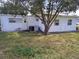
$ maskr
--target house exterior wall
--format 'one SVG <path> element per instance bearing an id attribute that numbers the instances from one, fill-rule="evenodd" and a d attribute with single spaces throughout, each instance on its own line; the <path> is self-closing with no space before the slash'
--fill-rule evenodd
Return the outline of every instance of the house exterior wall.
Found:
<path id="1" fill-rule="evenodd" d="M 13 18 L 15 16 L 7 15 L 3 15 L 0 17 L 1 19 L 1 27 L 2 29 L 0 30 L 8 32 L 11 31 L 17 31 L 19 27 L 20 29 L 21 30 L 26 30 L 27 28 L 27 23 L 11 23 L 9 22 L 9 18 Z M 16 18 L 23 18 L 20 16 L 16 16 Z"/>
<path id="2" fill-rule="evenodd" d="M 36 32 L 37 30 L 38 32 L 39 23 L 40 22 L 35 20 L 38 19 L 34 16 L 26 16 L 27 22 L 27 28 L 28 30 L 30 26 L 34 26 Z"/>
<path id="3" fill-rule="evenodd" d="M 36 21 L 36 19 L 39 19 L 33 16 L 24 16 L 26 17 L 20 16 L 16 16 L 16 18 L 19 18 L 26 19 L 26 23 L 24 23 L 24 21 L 21 23 L 11 23 L 9 22 L 9 18 L 13 18 L 15 16 L 11 15 L 2 15 L 0 16 L 1 22 L 1 30 L 4 31 L 8 32 L 13 31 L 17 31 L 18 28 L 20 28 L 20 30 L 29 30 L 30 25 L 31 26 L 34 26 L 36 32 L 37 30 L 38 32 L 38 28 L 40 28 L 43 32 L 44 30 L 44 26 L 41 20 Z M 60 18 L 60 16 L 56 19 L 59 19 L 59 25 L 57 26 L 53 23 L 49 30 L 49 32 L 58 32 L 71 31 L 76 31 L 76 24 L 79 23 L 79 17 L 73 17 L 61 16 Z M 67 24 L 69 19 L 73 20 L 72 21 L 72 25 L 69 25 Z"/>
<path id="4" fill-rule="evenodd" d="M 48 32 L 63 32 L 66 31 L 64 32 L 69 31 L 76 31 L 76 25 L 79 20 L 79 18 L 71 17 L 60 17 L 56 18 L 59 19 L 59 25 L 57 26 L 53 23 L 50 28 Z M 40 22 L 39 25 L 42 31 L 44 31 L 44 24 L 43 26 L 42 22 Z M 72 25 L 68 25 L 67 23 L 69 22 L 67 21 L 71 19 L 72 21 Z"/>
<path id="5" fill-rule="evenodd" d="M 59 20 L 59 25 L 57 26 L 53 24 L 52 25 L 49 30 L 49 32 L 58 32 L 71 31 L 76 31 L 76 19 L 74 18 L 69 18 L 61 17 L 63 18 L 58 18 Z M 71 19 L 72 21 L 72 25 L 68 25 L 68 20 Z"/>

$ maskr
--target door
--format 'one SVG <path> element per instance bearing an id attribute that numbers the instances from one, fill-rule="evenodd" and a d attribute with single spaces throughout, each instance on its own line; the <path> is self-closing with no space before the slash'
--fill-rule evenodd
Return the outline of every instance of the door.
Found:
<path id="1" fill-rule="evenodd" d="M 29 26 L 29 29 L 30 31 L 34 31 L 34 29 L 35 31 L 34 26 Z"/>
<path id="2" fill-rule="evenodd" d="M 76 27 L 76 31 L 79 31 L 79 24 L 77 24 Z"/>

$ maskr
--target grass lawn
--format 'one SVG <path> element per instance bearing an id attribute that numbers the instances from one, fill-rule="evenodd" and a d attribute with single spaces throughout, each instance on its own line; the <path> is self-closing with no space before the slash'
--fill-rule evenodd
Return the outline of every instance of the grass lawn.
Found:
<path id="1" fill-rule="evenodd" d="M 0 59 L 79 59 L 79 33 L 66 33 L 54 34 L 45 36 L 41 34 L 30 32 L 32 33 L 24 32 L 12 32 L 8 33 L 0 32 Z"/>

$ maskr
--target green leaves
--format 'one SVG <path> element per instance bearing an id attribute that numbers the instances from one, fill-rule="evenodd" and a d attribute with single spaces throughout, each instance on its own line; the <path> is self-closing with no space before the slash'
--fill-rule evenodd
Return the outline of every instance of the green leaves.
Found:
<path id="1" fill-rule="evenodd" d="M 4 14 L 9 14 L 22 15 L 27 15 L 27 11 L 26 10 L 18 1 L 14 2 L 14 0 L 12 0 L 3 4 L 5 5 L 2 7 L 1 8 L 1 13 Z"/>
<path id="2" fill-rule="evenodd" d="M 32 6 L 31 11 L 36 13 L 40 13 L 40 8 L 48 10 L 49 7 L 51 10 L 51 11 L 56 10 L 59 5 L 63 6 L 62 11 L 60 12 L 67 11 L 76 11 L 76 9 L 77 9 L 79 5 L 79 1 L 78 0 L 8 0 L 8 2 L 4 3 L 4 7 L 1 8 L 1 13 L 7 14 L 5 13 L 10 14 L 27 14 L 28 9 L 27 11 L 26 9 L 28 8 L 29 9 L 26 5 L 27 3 L 26 2 L 28 1 L 28 4 Z M 53 4 L 57 3 L 56 6 Z M 24 5 L 21 3 L 25 3 Z M 25 10 L 26 12 L 27 13 L 24 12 Z M 47 3 L 45 2 L 47 1 Z M 51 3 L 49 2 L 51 1 Z M 45 5 L 47 4 L 47 6 Z M 50 3 L 50 7 L 49 5 Z M 62 1 L 62 2 L 61 3 L 61 1 Z M 26 7 L 25 8 L 25 6 L 26 6 Z"/>

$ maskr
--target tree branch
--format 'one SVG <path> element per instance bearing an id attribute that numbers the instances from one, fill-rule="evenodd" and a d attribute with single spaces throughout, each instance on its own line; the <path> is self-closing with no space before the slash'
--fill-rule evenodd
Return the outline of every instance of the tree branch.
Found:
<path id="1" fill-rule="evenodd" d="M 62 0 L 60 0 L 60 5 L 58 6 L 56 11 L 54 15 L 52 16 L 54 17 L 51 17 L 50 23 L 52 20 L 58 12 L 62 6 Z"/>
<path id="2" fill-rule="evenodd" d="M 31 10 L 28 9 L 27 6 L 26 7 L 24 3 L 20 3 L 24 6 L 22 7 L 25 7 L 26 10 L 30 12 L 37 17 L 42 21 L 45 22 L 44 19 L 44 15 L 42 9 L 40 9 L 42 14 L 42 19 L 40 15 L 39 17 L 40 13 L 39 15 Z"/>
<path id="3" fill-rule="evenodd" d="M 49 0 L 48 9 L 47 14 L 48 12 L 47 17 L 47 22 L 49 25 L 50 19 L 51 14 L 50 16 L 51 8 L 51 1 L 53 0 Z"/>
<path id="4" fill-rule="evenodd" d="M 40 10 L 42 19 L 41 22 L 42 20 L 45 25 L 46 23 L 46 21 L 44 13 L 42 9 L 42 6 L 40 6 Z"/>
<path id="5" fill-rule="evenodd" d="M 49 28 L 51 26 L 53 22 L 54 22 L 61 11 L 63 7 L 63 5 L 61 8 L 55 16 L 49 25 Z"/>

